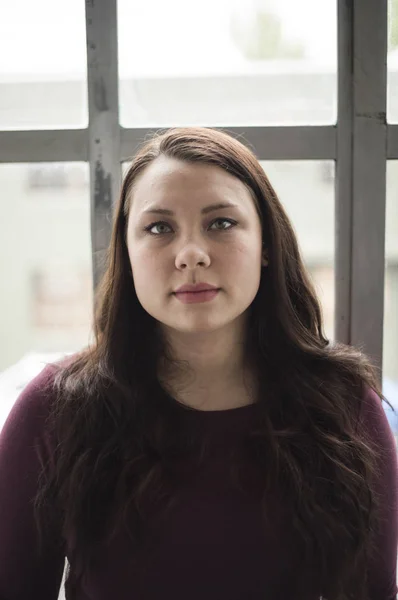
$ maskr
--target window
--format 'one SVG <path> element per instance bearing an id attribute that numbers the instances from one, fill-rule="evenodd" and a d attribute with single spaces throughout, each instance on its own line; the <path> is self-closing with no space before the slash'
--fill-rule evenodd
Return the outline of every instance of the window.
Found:
<path id="1" fill-rule="evenodd" d="M 36 190 L 55 190 L 87 188 L 89 184 L 88 171 L 85 166 L 78 163 L 73 164 L 57 163 L 39 163 L 36 165 L 29 165 L 27 172 L 27 186 L 31 191 Z"/>
<path id="2" fill-rule="evenodd" d="M 261 161 L 263 168 L 286 210 L 296 232 L 304 261 L 311 276 L 322 307 L 325 326 L 325 333 L 330 340 L 334 340 L 334 246 L 335 242 L 334 221 L 334 185 L 325 184 L 322 175 L 326 170 L 334 181 L 334 161 Z"/>
<path id="3" fill-rule="evenodd" d="M 88 318 L 91 314 L 91 289 L 92 283 L 91 270 L 68 267 L 61 268 L 54 265 L 43 270 L 32 271 L 31 280 L 32 303 L 31 320 L 33 327 L 40 333 L 50 330 L 56 330 L 68 335 L 72 332 L 79 334 L 82 328 L 85 334 Z"/>
<path id="4" fill-rule="evenodd" d="M 25 175 L 35 169 L 35 165 L 17 164 L 2 164 L 0 168 L 0 189 L 7 190 L 7 198 L 2 204 L 2 217 L 0 221 L 0 278 L 3 283 L 0 298 L 0 339 L 7 340 L 7 344 L 0 344 L 0 371 L 13 364 L 29 352 L 65 352 L 77 350 L 88 343 L 91 330 L 92 310 L 92 280 L 89 195 L 87 187 L 64 190 L 55 188 L 34 188 L 25 185 Z M 61 172 L 69 181 L 69 173 L 78 168 L 88 180 L 88 168 L 87 164 L 63 163 Z M 36 202 L 30 202 L 33 193 Z"/>
<path id="5" fill-rule="evenodd" d="M 394 160 L 387 163 L 387 194 L 386 217 L 386 233 L 385 280 L 384 326 L 383 362 L 383 377 L 389 387 L 394 390 L 394 399 L 398 413 L 398 201 L 398 161 Z"/>
<path id="6" fill-rule="evenodd" d="M 0 25 L 0 129 L 6 130 L 19 129 L 52 129 L 75 128 L 86 126 L 88 119 L 87 97 L 86 48 L 84 2 L 77 0 L 69 0 L 67 10 L 60 11 L 59 3 L 49 0 L 20 0 L 16 2 L 2 2 Z"/>
<path id="7" fill-rule="evenodd" d="M 118 0 L 120 98 L 121 123 L 127 127 L 149 127 L 187 125 L 227 126 L 320 124 L 336 122 L 337 0 L 301 0 L 287 0 L 263 3 L 247 0 L 207 0 L 194 4 L 180 0 L 161 2 L 157 0 Z"/>
<path id="8" fill-rule="evenodd" d="M 398 123 L 398 0 L 388 0 L 388 70 L 387 103 L 387 118 L 390 123 Z"/>

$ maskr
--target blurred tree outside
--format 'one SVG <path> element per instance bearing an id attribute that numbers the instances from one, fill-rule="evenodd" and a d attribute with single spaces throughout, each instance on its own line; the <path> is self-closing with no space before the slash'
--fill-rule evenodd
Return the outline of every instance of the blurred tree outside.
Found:
<path id="1" fill-rule="evenodd" d="M 299 59 L 305 56 L 305 46 L 299 42 L 292 42 L 285 39 L 281 19 L 270 10 L 272 9 L 265 7 L 260 8 L 256 8 L 250 22 L 243 22 L 242 18 L 234 14 L 231 18 L 230 25 L 232 37 L 237 46 L 240 50 L 245 58 L 252 60 L 264 60 L 276 58 L 289 59 Z"/>
<path id="2" fill-rule="evenodd" d="M 389 33 L 388 46 L 390 50 L 394 50 L 398 48 L 398 0 L 389 0 Z"/>
<path id="3" fill-rule="evenodd" d="M 250 60 L 264 60 L 274 58 L 297 59 L 305 57 L 305 46 L 299 42 L 292 42 L 285 39 L 283 33 L 283 29 L 281 21 L 279 17 L 273 13 L 271 9 L 266 7 L 262 7 L 256 9 L 250 23 L 243 23 L 242 19 L 236 15 L 232 15 L 230 24 L 232 37 L 237 46 L 245 57 Z M 390 51 L 398 49 L 398 0 L 389 0 L 388 47 Z"/>

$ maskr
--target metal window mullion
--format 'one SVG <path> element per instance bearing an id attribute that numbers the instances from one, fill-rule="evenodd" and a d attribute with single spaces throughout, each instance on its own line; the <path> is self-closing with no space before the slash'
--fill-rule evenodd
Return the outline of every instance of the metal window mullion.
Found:
<path id="1" fill-rule="evenodd" d="M 382 363 L 384 291 L 384 255 L 387 133 L 386 118 L 386 92 L 387 18 L 387 0 L 339 0 L 339 107 L 337 143 L 337 195 L 336 218 L 337 243 L 336 264 L 336 338 L 362 348 L 381 369 Z"/>
<path id="2" fill-rule="evenodd" d="M 387 0 L 354 0 L 354 121 L 353 192 L 353 232 L 352 311 L 351 341 L 355 345 L 362 346 L 380 368 L 382 367 L 384 302 L 385 252 L 386 163 L 387 139 L 386 112 L 387 73 Z"/>
<path id="3" fill-rule="evenodd" d="M 335 188 L 336 189 L 335 208 L 335 339 L 346 344 L 350 343 L 351 333 L 351 287 L 352 265 L 352 190 L 353 180 L 352 167 L 353 161 L 352 148 L 353 126 L 353 35 L 352 31 L 353 15 L 353 4 L 344 0 L 338 0 L 338 80 L 337 84 L 338 92 L 338 115 L 336 140 L 337 152 Z"/>
<path id="4" fill-rule="evenodd" d="M 226 129 L 233 134 L 242 137 L 254 147 L 260 160 L 334 160 L 336 156 L 336 128 L 333 124 L 329 126 L 259 127 L 233 127 Z M 71 129 L 69 130 L 42 130 L 0 131 L 0 163 L 15 162 L 36 162 L 89 161 L 88 129 Z M 121 140 L 121 160 L 126 161 L 133 155 L 143 141 L 158 130 L 146 128 L 129 129 L 121 128 L 120 132 Z M 391 148 L 397 147 L 396 135 L 391 135 Z"/>
<path id="5" fill-rule="evenodd" d="M 248 141 L 255 150 L 257 157 L 261 160 L 334 160 L 336 156 L 336 126 L 264 126 L 230 127 L 226 128 L 218 127 L 218 129 L 226 131 L 239 138 L 244 142 Z M 158 128 L 121 128 L 121 161 L 128 161 L 143 141 L 160 129 Z"/>
<path id="6" fill-rule="evenodd" d="M 387 125 L 387 159 L 398 159 L 398 124 L 392 125 Z"/>
<path id="7" fill-rule="evenodd" d="M 118 84 L 117 19 L 117 0 L 86 0 L 86 19 L 89 121 L 88 133 L 89 141 L 91 222 L 92 250 L 94 288 L 95 290 L 103 273 L 105 256 L 110 240 L 113 209 L 119 195 L 121 174 L 120 163 L 120 138 Z"/>
<path id="8" fill-rule="evenodd" d="M 0 163 L 21 163 L 44 162 L 81 161 L 87 162 L 88 158 L 88 152 L 87 129 L 78 129 L 74 130 L 44 130 L 10 131 L 0 131 Z"/>

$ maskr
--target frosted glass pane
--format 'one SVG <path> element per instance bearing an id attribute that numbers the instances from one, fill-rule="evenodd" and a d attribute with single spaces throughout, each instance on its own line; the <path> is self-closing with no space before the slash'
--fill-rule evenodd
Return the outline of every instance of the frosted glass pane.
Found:
<path id="1" fill-rule="evenodd" d="M 37 163 L 33 164 L 4 164 L 0 166 L 0 188 L 2 192 L 2 217 L 0 221 L 0 277 L 2 284 L 2 292 L 0 296 L 0 339 L 7 342 L 0 344 L 0 372 L 35 353 L 73 352 L 89 343 L 92 314 L 92 281 L 89 182 L 88 165 L 83 163 Z"/>
<path id="2" fill-rule="evenodd" d="M 389 122 L 396 123 L 398 122 L 398 0 L 389 0 L 388 5 L 388 52 L 387 65 L 388 69 L 387 88 L 387 119 Z"/>
<path id="3" fill-rule="evenodd" d="M 398 160 L 387 162 L 386 234 L 385 281 L 383 351 L 383 392 L 396 409 L 397 415 L 386 408 L 388 418 L 396 436 L 398 439 Z"/>
<path id="4" fill-rule="evenodd" d="M 2 2 L 0 24 L 0 129 L 32 129 L 77 128 L 86 126 L 88 121 L 87 94 L 85 12 L 85 3 L 80 0 L 69 0 L 67 4 L 60 4 L 51 0 L 18 0 L 18 2 Z"/>
<path id="5" fill-rule="evenodd" d="M 252 1 L 248 0 L 203 0 L 199 3 L 174 0 L 163 2 L 156 0 L 118 0 L 119 59 L 121 123 L 128 127 L 194 125 L 222 126 L 227 125 L 328 124 L 336 122 L 337 14 L 336 0 L 283 0 Z"/>

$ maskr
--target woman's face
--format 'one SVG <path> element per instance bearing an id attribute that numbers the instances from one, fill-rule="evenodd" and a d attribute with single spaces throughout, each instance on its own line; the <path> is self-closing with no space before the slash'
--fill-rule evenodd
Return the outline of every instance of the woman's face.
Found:
<path id="1" fill-rule="evenodd" d="M 184 333 L 209 332 L 234 324 L 239 325 L 257 293 L 260 281 L 262 240 L 260 220 L 250 193 L 242 182 L 219 167 L 197 163 L 193 164 L 162 156 L 149 165 L 137 179 L 132 194 L 128 224 L 127 243 L 137 297 L 145 310 L 162 325 Z M 199 302 L 186 303 L 188 296 L 175 295 L 176 290 L 183 284 L 207 283 L 219 289 L 212 299 L 204 301 L 203 293 Z"/>

